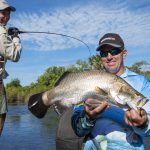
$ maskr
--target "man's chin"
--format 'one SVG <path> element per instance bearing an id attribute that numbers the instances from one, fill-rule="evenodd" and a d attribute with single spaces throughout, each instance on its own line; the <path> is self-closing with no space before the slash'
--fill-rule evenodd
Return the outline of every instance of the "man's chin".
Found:
<path id="1" fill-rule="evenodd" d="M 116 74 L 117 73 L 117 69 L 110 68 L 106 68 L 106 71 L 111 73 Z"/>
<path id="2" fill-rule="evenodd" d="M 8 24 L 4 23 L 0 23 L 1 26 L 6 26 Z"/>

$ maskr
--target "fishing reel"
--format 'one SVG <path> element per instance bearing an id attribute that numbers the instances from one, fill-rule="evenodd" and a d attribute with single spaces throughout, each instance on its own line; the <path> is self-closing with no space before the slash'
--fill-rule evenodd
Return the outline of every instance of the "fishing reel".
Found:
<path id="1" fill-rule="evenodd" d="M 20 34 L 20 32 L 18 28 L 14 27 L 10 27 L 9 29 L 8 27 L 8 34 L 13 37 L 19 36 L 17 35 Z"/>

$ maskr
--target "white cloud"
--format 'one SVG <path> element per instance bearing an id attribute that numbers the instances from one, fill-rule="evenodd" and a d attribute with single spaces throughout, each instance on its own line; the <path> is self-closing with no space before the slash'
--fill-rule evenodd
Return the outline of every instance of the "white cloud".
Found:
<path id="1" fill-rule="evenodd" d="M 101 3 L 96 3 L 92 4 L 88 3 L 87 5 L 81 6 L 73 6 L 69 8 L 60 8 L 53 11 L 49 11 L 38 13 L 31 13 L 33 14 L 26 13 L 18 14 L 18 17 L 12 20 L 12 24 L 20 29 L 30 31 L 44 31 L 60 33 L 65 34 L 79 38 L 90 45 L 96 46 L 100 37 L 107 32 L 116 32 L 120 34 L 124 39 L 126 44 L 134 46 L 139 46 L 148 45 L 150 42 L 150 17 L 149 13 L 142 10 L 142 8 L 137 10 L 129 10 L 126 3 L 120 3 L 117 5 L 112 5 L 108 7 L 100 4 Z M 53 35 L 41 34 L 23 34 L 21 36 L 24 42 L 27 43 L 33 44 L 33 46 L 26 44 L 24 46 L 25 49 L 38 50 L 43 50 L 47 51 L 56 50 L 67 49 L 67 48 L 83 46 L 82 43 L 75 40 L 58 36 Z"/>

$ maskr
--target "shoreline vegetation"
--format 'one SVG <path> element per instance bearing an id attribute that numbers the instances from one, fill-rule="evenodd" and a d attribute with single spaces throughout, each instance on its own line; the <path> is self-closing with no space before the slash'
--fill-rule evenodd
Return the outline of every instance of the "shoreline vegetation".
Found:
<path id="1" fill-rule="evenodd" d="M 67 67 L 61 66 L 57 67 L 55 66 L 47 68 L 45 72 L 40 76 L 38 78 L 36 82 L 32 82 L 31 84 L 27 86 L 23 86 L 20 84 L 20 80 L 17 78 L 10 80 L 12 81 L 6 84 L 6 89 L 8 101 L 9 104 L 27 104 L 30 95 L 44 91 L 45 91 L 49 90 L 53 88 L 56 82 L 59 78 L 65 71 L 74 72 L 80 72 L 85 70 L 98 69 L 98 70 L 103 69 L 103 68 L 99 54 L 94 56 L 90 57 L 87 61 L 79 60 L 74 64 L 72 65 L 68 65 Z M 150 78 L 150 69 L 148 69 L 146 70 L 144 66 L 149 65 L 146 61 L 140 61 L 135 63 L 130 67 L 127 66 L 127 68 L 139 74 L 145 75 L 149 80 Z"/>

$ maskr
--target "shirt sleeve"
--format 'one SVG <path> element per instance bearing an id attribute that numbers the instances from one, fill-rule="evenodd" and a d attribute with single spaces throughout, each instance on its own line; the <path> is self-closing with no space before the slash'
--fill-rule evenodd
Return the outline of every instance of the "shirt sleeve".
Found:
<path id="1" fill-rule="evenodd" d="M 148 80 L 145 76 L 143 79 L 143 85 L 141 91 L 141 93 L 145 96 L 150 100 L 150 80 Z M 149 106 L 149 108 L 150 108 L 150 107 Z"/>
<path id="2" fill-rule="evenodd" d="M 143 128 L 133 127 L 134 131 L 138 134 L 142 136 L 150 136 L 150 82 L 146 77 L 143 77 L 143 86 L 141 90 L 141 92 L 144 96 L 148 98 L 149 100 L 144 106 L 143 108 L 144 108 L 147 113 L 148 120 L 147 125 Z"/>
<path id="3" fill-rule="evenodd" d="M 77 136 L 82 137 L 88 135 L 91 131 L 93 127 L 95 124 L 96 120 L 90 120 L 86 117 L 85 113 L 84 108 L 81 104 L 80 106 L 76 106 L 74 109 L 74 111 L 73 115 L 71 119 L 72 127 L 74 131 Z"/>
<path id="4" fill-rule="evenodd" d="M 20 38 L 17 36 L 12 38 L 12 37 L 8 35 L 7 31 L 4 27 L 0 27 L 0 55 L 1 55 L 6 59 L 13 60 L 11 61 L 17 62 L 20 58 L 21 53 L 22 49 L 21 42 Z"/>

